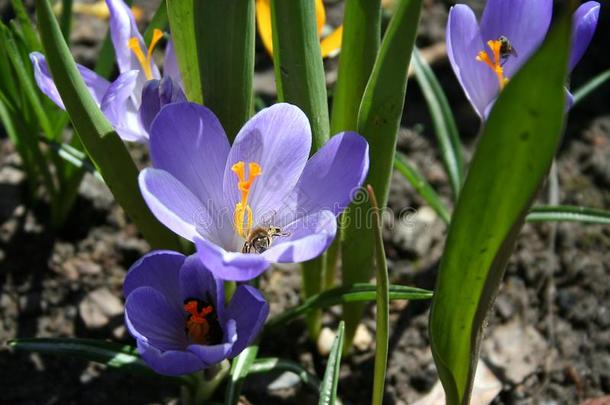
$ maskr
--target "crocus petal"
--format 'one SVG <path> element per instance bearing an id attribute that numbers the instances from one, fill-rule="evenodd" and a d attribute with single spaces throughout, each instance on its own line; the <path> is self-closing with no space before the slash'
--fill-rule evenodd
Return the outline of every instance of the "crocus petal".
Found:
<path id="1" fill-rule="evenodd" d="M 256 11 L 257 29 L 262 42 L 265 48 L 269 55 L 273 55 L 272 32 L 271 14 L 270 5 L 270 0 L 256 0 Z"/>
<path id="2" fill-rule="evenodd" d="M 180 273 L 180 296 L 183 301 L 190 298 L 204 300 L 213 305 L 221 322 L 224 320 L 224 285 L 222 281 L 218 279 L 204 266 L 197 254 L 187 257 Z"/>
<path id="3" fill-rule="evenodd" d="M 329 211 L 323 211 L 300 218 L 287 226 L 281 230 L 290 236 L 283 238 L 279 238 L 271 248 L 261 254 L 264 257 L 270 262 L 285 263 L 302 262 L 315 258 L 324 252 L 331 243 L 335 236 L 336 232 L 336 219 L 334 214 Z"/>
<path id="4" fill-rule="evenodd" d="M 591 41 L 595 32 L 599 16 L 600 4 L 595 1 L 590 1 L 581 5 L 574 14 L 573 18 L 572 45 L 570 54 L 569 69 L 571 71 L 583 56 Z"/>
<path id="5" fill-rule="evenodd" d="M 499 90 L 499 85 L 495 76 L 485 64 L 476 60 L 478 52 L 483 49 L 483 43 L 474 13 L 468 6 L 459 4 L 451 8 L 447 27 L 447 52 L 452 67 L 467 97 L 480 117 L 484 117 L 485 110 L 488 105 L 496 96 Z"/>
<path id="6" fill-rule="evenodd" d="M 311 132 L 308 119 L 302 111 L 296 106 L 284 103 L 280 103 L 262 110 L 246 123 L 237 136 L 228 157 L 224 175 L 224 193 L 228 208 L 233 209 L 239 200 L 240 196 L 237 185 L 237 176 L 230 168 L 238 161 L 251 162 L 257 162 L 262 170 L 262 174 L 253 182 L 250 192 L 248 202 L 252 209 L 255 225 L 262 218 L 268 218 L 274 215 L 283 203 L 283 199 L 293 188 L 300 176 L 307 161 L 311 146 Z"/>
<path id="7" fill-rule="evenodd" d="M 197 254 L 206 267 L 212 271 L 216 277 L 224 280 L 237 281 L 247 281 L 256 277 L 266 270 L 270 264 L 262 255 L 232 252 L 228 252 L 211 242 L 201 238 L 195 238 L 194 241 L 197 248 Z"/>
<path id="8" fill-rule="evenodd" d="M 148 134 L 140 122 L 137 110 L 133 102 L 132 96 L 136 88 L 139 73 L 136 69 L 122 74 L 111 84 L 103 98 L 100 107 L 102 111 L 122 139 L 126 141 L 140 142 L 145 143 L 148 139 Z"/>
<path id="9" fill-rule="evenodd" d="M 182 88 L 184 87 L 183 84 L 178 64 L 177 59 L 172 40 L 170 39 L 167 43 L 165 51 L 164 65 L 163 66 L 164 70 L 163 75 L 169 77 Z"/>
<path id="10" fill-rule="evenodd" d="M 162 107 L 168 104 L 188 101 L 186 97 L 178 84 L 170 76 L 166 76 L 159 80 L 151 80 L 146 83 L 142 91 L 142 100 L 139 111 L 140 122 L 146 131 L 150 132 L 151 125 Z"/>
<path id="11" fill-rule="evenodd" d="M 147 48 L 142 36 L 138 31 L 137 24 L 131 10 L 123 0 L 105 0 L 110 13 L 110 32 L 115 51 L 118 66 L 121 73 L 131 70 L 142 70 L 141 65 L 128 45 L 130 38 L 137 38 L 143 53 L 146 54 Z M 155 78 L 159 78 L 159 73 L 153 62 L 151 65 Z"/>
<path id="12" fill-rule="evenodd" d="M 33 52 L 29 55 L 33 66 L 35 79 L 40 90 L 52 100 L 56 105 L 65 110 L 65 107 L 62 101 L 49 69 L 44 55 L 38 52 Z M 86 67 L 77 64 L 77 67 L 86 85 L 95 101 L 98 106 L 101 104 L 102 100 L 111 83 Z"/>
<path id="13" fill-rule="evenodd" d="M 256 337 L 260 331 L 269 313 L 269 306 L 258 290 L 250 286 L 244 285 L 240 285 L 236 290 L 232 297 L 227 309 L 227 318 L 236 320 L 237 330 L 237 341 L 235 342 L 231 351 L 230 357 L 234 357 L 243 351 Z"/>
<path id="14" fill-rule="evenodd" d="M 185 374 L 190 374 L 206 368 L 206 366 L 197 355 L 189 351 L 180 351 L 176 350 L 162 351 L 152 346 L 145 341 L 141 340 L 137 340 L 137 345 L 138 351 L 147 365 L 153 369 L 156 373 L 169 376 L 177 376 Z"/>
<path id="15" fill-rule="evenodd" d="M 323 58 L 328 57 L 332 57 L 338 54 L 341 48 L 343 31 L 343 26 L 341 25 L 335 30 L 323 39 L 322 40 L 320 45 L 321 47 L 321 53 Z"/>
<path id="16" fill-rule="evenodd" d="M 513 0 L 509 1 L 503 0 L 488 0 L 481 21 L 480 29 L 483 41 L 495 40 L 502 36 L 507 37 L 517 52 L 517 57 L 512 56 L 507 59 L 504 65 L 505 77 L 513 77 L 516 72 L 538 48 L 544 39 L 551 23 L 553 4 L 553 0 Z M 486 45 L 485 50 L 489 50 Z"/>
<path id="17" fill-rule="evenodd" d="M 189 344 L 184 331 L 186 314 L 177 309 L 174 305 L 170 303 L 162 293 L 151 287 L 139 287 L 132 291 L 126 299 L 125 308 L 126 323 L 130 332 L 136 339 L 144 341 L 161 350 L 182 350 Z"/>
<path id="18" fill-rule="evenodd" d="M 227 137 L 220 123 L 216 117 L 209 109 L 194 103 L 177 103 L 164 106 L 151 126 L 150 150 L 153 166 L 166 171 L 170 173 L 190 190 L 204 205 L 208 205 L 216 210 L 221 210 L 223 201 L 222 191 L 225 166 L 230 147 Z"/>
<path id="19" fill-rule="evenodd" d="M 337 215 L 345 209 L 361 186 L 368 172 L 369 164 L 369 151 L 368 144 L 364 138 L 353 132 L 345 132 L 334 136 L 318 151 L 308 160 L 302 175 L 293 191 L 285 200 L 285 206 L 280 209 L 283 219 L 276 225 L 281 226 L 302 216 L 324 210 L 330 211 Z"/>
<path id="20" fill-rule="evenodd" d="M 316 0 L 315 5 L 316 18 L 317 26 L 318 36 L 321 36 L 322 33 L 326 22 L 326 11 L 324 5 L 323 0 Z"/>
<path id="21" fill-rule="evenodd" d="M 181 183 L 166 171 L 150 168 L 142 170 L 139 176 L 139 186 L 145 201 L 157 219 L 175 233 L 189 240 L 193 240 L 195 236 L 209 228 L 213 222 L 212 213 Z"/>
<path id="22" fill-rule="evenodd" d="M 182 310 L 182 302 L 180 292 L 180 286 L 178 282 L 180 270 L 185 261 L 185 256 L 177 252 L 159 250 L 148 253 L 131 266 L 125 278 L 123 288 L 124 296 L 127 297 L 136 289 L 140 287 L 150 287 L 161 293 L 167 300 L 171 304 L 175 305 L 177 310 Z"/>
<path id="23" fill-rule="evenodd" d="M 212 345 L 205 345 L 193 344 L 188 346 L 187 350 L 195 354 L 207 367 L 216 364 L 229 357 L 235 341 L 237 340 L 236 325 L 235 321 L 231 320 L 224 325 L 223 332 L 223 343 Z"/>

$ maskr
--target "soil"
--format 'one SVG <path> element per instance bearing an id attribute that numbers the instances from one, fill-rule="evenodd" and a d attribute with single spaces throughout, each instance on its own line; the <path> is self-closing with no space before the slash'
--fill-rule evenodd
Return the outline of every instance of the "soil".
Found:
<path id="1" fill-rule="evenodd" d="M 70 218 L 63 230 L 53 234 L 48 228 L 46 203 L 27 200 L 27 184 L 17 155 L 7 139 L 0 137 L 0 384 L 0 404 L 36 404 L 177 403 L 180 391 L 166 380 L 152 380 L 112 370 L 76 359 L 10 351 L 4 344 L 15 337 L 91 337 L 132 344 L 122 320 L 122 283 L 128 267 L 149 249 L 103 183 L 87 174 Z M 571 404 L 610 394 L 610 227 L 562 223 L 525 225 L 486 328 L 482 357 L 503 386 L 493 404 Z M 564 141 L 557 159 L 562 203 L 610 209 L 610 113 L 604 100 L 607 90 L 596 93 L 571 112 Z M 385 240 L 392 282 L 432 289 L 447 229 L 403 178 L 395 174 L 389 202 L 395 221 L 386 221 Z M 409 404 L 426 395 L 437 381 L 427 333 L 429 302 L 392 302 L 389 364 L 385 404 Z M 421 170 L 449 205 L 451 192 L 438 153 L 426 107 L 415 81 L 410 82 L 398 148 Z M 374 350 L 366 336 L 374 334 L 374 305 L 366 309 L 363 344 L 342 361 L 339 394 L 345 404 L 370 403 Z M 282 330 L 267 334 L 262 341 L 260 356 L 277 356 L 296 360 L 321 376 L 326 362 L 307 338 L 304 322 L 298 319 Z M 478 121 L 464 97 L 445 59 L 433 67 L 449 97 L 468 155 L 476 142 Z M 248 378 L 244 387 L 242 402 L 256 404 L 318 403 L 315 395 L 300 385 L 278 390 L 265 389 L 278 375 Z M 300 273 L 290 266 L 266 272 L 261 284 L 275 314 L 300 302 Z M 73 47 L 79 61 L 92 65 L 107 23 L 82 15 L 74 22 Z M 610 31 L 600 28 L 588 53 L 571 78 L 575 88 L 610 65 L 607 50 Z M 418 43 L 423 48 L 443 40 L 449 1 L 426 0 Z M 269 74 L 270 61 L 259 45 L 257 57 L 257 81 Z M 337 24 L 341 18 L 342 1 L 328 2 L 330 24 Z M 332 329 L 338 324 L 340 309 L 335 307 L 325 313 L 324 324 Z M 116 297 L 89 311 L 85 310 L 95 295 Z M 506 336 L 520 336 L 516 354 L 506 354 L 511 342 Z M 144 148 L 131 148 L 138 162 L 146 163 Z M 157 2 L 138 2 L 149 15 Z M 602 7 L 601 22 L 610 17 L 607 7 Z M 3 19 L 8 16 L 8 6 L 0 2 Z M 480 11 L 483 1 L 467 1 Z M 328 69 L 334 69 L 337 63 L 327 60 Z"/>

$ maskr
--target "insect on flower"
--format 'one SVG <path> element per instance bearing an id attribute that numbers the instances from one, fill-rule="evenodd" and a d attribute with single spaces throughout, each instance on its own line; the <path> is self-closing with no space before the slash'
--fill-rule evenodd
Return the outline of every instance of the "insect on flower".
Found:
<path id="1" fill-rule="evenodd" d="M 544 39 L 550 26 L 553 10 L 553 0 L 488 0 L 479 25 L 473 11 L 467 5 L 459 4 L 451 8 L 447 26 L 447 51 L 453 69 L 468 99 L 479 116 L 485 119 L 500 92 L 521 67 L 538 48 Z M 570 72 L 584 54 L 594 34 L 598 21 L 600 5 L 595 1 L 588 1 L 580 6 L 573 15 L 572 47 L 570 54 L 569 66 Z M 571 105 L 571 96 L 568 92 L 568 105 Z"/>
<path id="2" fill-rule="evenodd" d="M 243 281 L 255 278 L 275 262 L 302 262 L 316 257 L 326 250 L 336 234 L 336 216 L 349 205 L 355 190 L 360 187 L 368 171 L 368 143 L 359 135 L 350 131 L 335 135 L 310 158 L 311 132 L 308 119 L 298 107 L 283 103 L 274 105 L 259 112 L 245 124 L 231 146 L 218 120 L 210 110 L 194 103 L 175 103 L 163 107 L 151 126 L 150 149 L 153 167 L 143 170 L 139 177 L 140 188 L 144 198 L 154 215 L 171 230 L 196 244 L 198 253 L 206 266 L 219 277 L 226 280 Z"/>

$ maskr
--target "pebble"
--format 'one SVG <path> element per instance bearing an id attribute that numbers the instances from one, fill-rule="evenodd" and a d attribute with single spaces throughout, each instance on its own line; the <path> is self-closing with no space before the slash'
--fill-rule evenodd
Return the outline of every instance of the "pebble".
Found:
<path id="1" fill-rule="evenodd" d="M 87 328 L 92 329 L 102 328 L 107 325 L 112 317 L 122 314 L 123 310 L 123 305 L 120 299 L 113 295 L 106 287 L 102 287 L 90 292 L 79 304 L 79 312 L 80 316 Z"/>

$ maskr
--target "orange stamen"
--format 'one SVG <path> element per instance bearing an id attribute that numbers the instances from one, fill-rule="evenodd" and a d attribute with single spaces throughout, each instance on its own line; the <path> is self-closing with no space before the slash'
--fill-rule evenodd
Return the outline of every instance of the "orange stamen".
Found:
<path id="1" fill-rule="evenodd" d="M 236 231 L 240 236 L 245 238 L 249 233 L 252 226 L 253 219 L 252 210 L 248 203 L 249 193 L 254 180 L 262 174 L 262 170 L 259 164 L 255 162 L 250 162 L 248 165 L 249 172 L 248 178 L 246 178 L 244 161 L 239 161 L 232 166 L 231 170 L 235 173 L 238 178 L 238 188 L 241 196 L 240 201 L 236 204 L 234 214 L 234 227 Z"/>
<path id="2" fill-rule="evenodd" d="M 163 33 L 160 29 L 155 29 L 149 46 L 145 56 L 141 47 L 139 39 L 135 37 L 130 38 L 128 42 L 128 48 L 133 52 L 141 66 L 143 70 L 145 76 L 147 80 L 153 80 L 152 65 L 152 55 L 155 48 L 158 43 L 163 37 Z"/>
<path id="3" fill-rule="evenodd" d="M 492 52 L 493 60 L 490 57 L 488 52 L 484 50 L 480 51 L 477 56 L 476 60 L 484 63 L 490 67 L 496 76 L 498 80 L 500 86 L 500 90 L 502 90 L 508 81 L 508 79 L 504 77 L 504 71 L 501 62 L 500 52 L 501 48 L 501 42 L 498 40 L 491 40 L 487 42 L 487 44 Z"/>
<path id="4" fill-rule="evenodd" d="M 204 306 L 201 311 L 198 311 L 198 302 L 195 300 L 191 300 L 184 305 L 184 310 L 190 314 L 190 315 L 186 322 L 186 327 L 189 337 L 193 342 L 201 344 L 206 343 L 210 326 L 206 318 L 207 315 L 211 314 L 214 310 L 212 306 Z"/>

